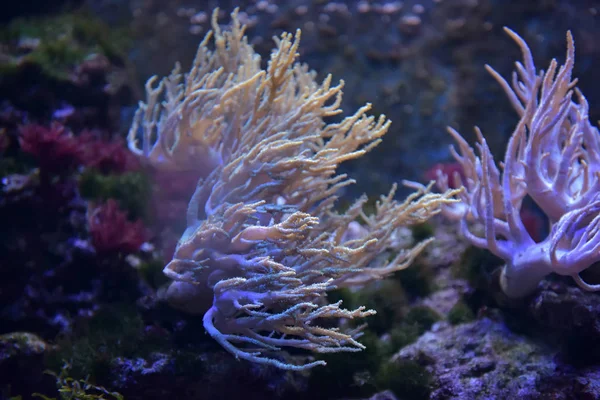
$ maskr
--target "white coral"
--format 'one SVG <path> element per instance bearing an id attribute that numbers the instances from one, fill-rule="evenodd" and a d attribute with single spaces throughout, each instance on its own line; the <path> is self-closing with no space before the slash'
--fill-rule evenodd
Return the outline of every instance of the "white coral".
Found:
<path id="1" fill-rule="evenodd" d="M 572 79 L 574 63 L 574 45 L 571 33 L 567 33 L 567 51 L 565 63 L 559 67 L 556 60 L 552 60 L 547 71 L 537 71 L 530 51 L 524 40 L 511 30 L 505 29 L 522 50 L 524 63 L 517 62 L 511 84 L 490 67 L 485 67 L 503 88 L 520 119 L 508 143 L 502 169 L 496 166 L 483 134 L 477 129 L 479 157 L 456 130 L 448 129 L 458 144 L 458 151 L 452 149 L 452 154 L 462 167 L 465 179 L 461 183 L 467 188 L 460 196 L 461 202 L 445 207 L 444 214 L 451 219 L 460 220 L 462 234 L 474 245 L 489 250 L 506 261 L 501 277 L 501 285 L 507 296 L 518 297 L 531 293 L 543 277 L 551 273 L 571 276 L 582 289 L 590 291 L 600 290 L 600 285 L 589 285 L 578 274 L 600 260 L 600 133 L 590 123 L 588 114 L 589 106 L 584 96 L 575 86 L 577 81 Z M 537 243 L 529 234 L 520 215 L 522 200 L 528 195 L 547 216 L 551 225 L 550 236 Z M 439 175 L 438 186 L 442 189 L 448 188 L 448 177 Z M 484 225 L 483 235 L 479 235 L 473 228 L 474 222 Z"/>

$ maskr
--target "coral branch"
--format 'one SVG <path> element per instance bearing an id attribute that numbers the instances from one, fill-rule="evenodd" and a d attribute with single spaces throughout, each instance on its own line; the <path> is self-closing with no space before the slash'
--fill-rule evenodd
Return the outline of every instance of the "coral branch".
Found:
<path id="1" fill-rule="evenodd" d="M 325 363 L 318 361 L 298 365 L 274 359 L 270 354 L 285 347 L 295 347 L 321 353 L 360 350 L 364 348 L 357 340 L 361 329 L 342 330 L 336 326 L 338 320 L 363 318 L 375 312 L 361 307 L 355 310 L 343 310 L 341 302 L 327 305 L 326 292 L 335 288 L 358 285 L 382 278 L 409 265 L 429 242 L 423 242 L 410 249 L 400 249 L 394 235 L 401 225 L 420 223 L 440 211 L 441 205 L 453 202 L 459 190 L 434 195 L 425 187 L 400 204 L 393 199 L 395 188 L 380 200 L 373 215 L 363 213 L 364 196 L 344 214 L 335 214 L 334 207 L 340 189 L 355 182 L 345 175 L 335 173 L 340 163 L 360 157 L 377 145 L 391 123 L 385 116 L 369 116 L 369 104 L 339 122 L 327 124 L 323 118 L 339 114 L 343 83 L 332 87 L 330 75 L 319 85 L 315 80 L 315 73 L 297 62 L 300 31 L 293 35 L 285 33 L 278 38 L 266 70 L 260 69 L 260 58 L 248 43 L 234 11 L 231 29 L 221 31 L 214 13 L 212 30 L 201 44 L 191 71 L 184 75 L 177 69 L 155 87 L 155 77 L 147 85 L 148 103 L 141 104 L 129 136 L 130 148 L 155 168 L 197 174 L 199 181 L 187 207 L 187 227 L 170 262 L 163 271 L 173 281 L 163 295 L 173 305 L 189 312 L 204 314 L 204 326 L 211 336 L 236 357 L 293 370 L 307 369 Z M 213 39 L 215 51 L 207 49 Z M 327 319 L 332 320 L 325 326 L 318 325 Z"/>
<path id="2" fill-rule="evenodd" d="M 564 65 L 559 66 L 557 60 L 552 60 L 546 72 L 537 72 L 528 45 L 516 33 L 506 28 L 506 32 L 519 46 L 523 55 L 524 63 L 517 63 L 511 84 L 490 67 L 485 66 L 503 89 L 520 118 L 507 146 L 502 173 L 498 170 L 483 136 L 478 130 L 478 157 L 457 131 L 449 130 L 459 146 L 458 151 L 452 149 L 453 156 L 463 169 L 465 192 L 460 197 L 460 203 L 445 207 L 443 212 L 448 218 L 461 221 L 461 232 L 475 246 L 486 248 L 506 261 L 501 277 L 501 285 L 505 293 L 512 297 L 524 296 L 534 290 L 541 279 L 552 272 L 573 277 L 578 285 L 585 290 L 600 290 L 600 286 L 587 284 L 579 276 L 580 272 L 600 260 L 600 242 L 598 231 L 600 207 L 600 136 L 597 128 L 592 126 L 588 118 L 589 105 L 582 93 L 575 88 L 576 80 L 571 78 L 574 65 L 574 43 L 571 33 L 567 32 L 567 51 Z M 549 237 L 537 242 L 530 235 L 519 211 L 524 196 L 529 196 L 547 216 L 552 226 Z M 437 183 L 440 189 L 448 188 L 449 178 L 439 173 Z M 482 236 L 473 234 L 472 224 L 481 224 L 484 228 Z"/>

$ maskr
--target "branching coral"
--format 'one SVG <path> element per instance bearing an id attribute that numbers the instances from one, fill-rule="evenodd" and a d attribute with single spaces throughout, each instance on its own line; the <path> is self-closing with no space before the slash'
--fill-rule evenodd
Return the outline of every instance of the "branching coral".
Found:
<path id="1" fill-rule="evenodd" d="M 452 150 L 453 155 L 462 167 L 464 179 L 455 173 L 454 180 L 460 180 L 466 189 L 460 196 L 461 202 L 445 207 L 444 213 L 449 217 L 460 221 L 461 231 L 472 244 L 489 250 L 506 261 L 501 276 L 501 285 L 507 296 L 520 297 L 533 291 L 543 277 L 553 272 L 562 275 L 571 276 L 582 289 L 590 291 L 600 290 L 600 285 L 586 284 L 579 274 L 600 259 L 600 136 L 598 130 L 589 121 L 587 100 L 576 87 L 576 79 L 572 79 L 574 60 L 574 45 L 571 33 L 567 33 L 567 51 L 565 64 L 559 67 L 556 60 L 552 60 L 547 71 L 537 71 L 530 50 L 524 40 L 511 30 L 505 30 L 520 47 L 524 61 L 517 64 L 510 84 L 491 67 L 485 66 L 502 87 L 520 119 L 509 141 L 502 168 L 497 168 L 483 134 L 476 128 L 478 156 L 456 130 L 448 129 L 458 144 L 458 151 Z M 519 212 L 523 200 L 526 196 L 530 197 L 547 216 L 551 224 L 551 233 L 544 240 L 537 242 L 529 235 Z M 448 187 L 448 176 L 440 175 L 437 184 L 442 190 Z M 481 236 L 473 227 L 475 222 L 484 226 Z"/>
<path id="2" fill-rule="evenodd" d="M 276 45 L 265 71 L 260 68 L 260 58 L 248 43 L 234 11 L 230 31 L 220 31 L 214 12 L 213 33 L 209 33 L 201 44 L 190 72 L 182 76 L 179 66 L 156 86 L 156 77 L 147 83 L 148 101 L 141 104 L 129 136 L 130 148 L 155 168 L 185 173 L 194 172 L 200 177 L 187 211 L 187 227 L 170 262 L 163 271 L 173 281 L 163 295 L 174 305 L 192 313 L 204 313 L 204 326 L 211 336 L 236 357 L 289 369 L 300 370 L 323 364 L 321 360 L 297 365 L 268 356 L 286 346 L 321 352 L 359 351 L 364 347 L 357 340 L 361 328 L 345 330 L 336 327 L 338 319 L 362 318 L 375 312 L 361 307 L 353 311 L 341 308 L 341 303 L 326 304 L 326 291 L 336 288 L 359 285 L 407 267 L 426 245 L 425 241 L 408 250 L 396 249 L 395 232 L 401 225 L 420 223 L 439 211 L 441 204 L 450 202 L 457 191 L 433 195 L 427 188 L 409 196 L 403 204 L 393 200 L 394 189 L 377 203 L 375 215 L 366 215 L 362 210 L 367 197 L 362 197 L 343 214 L 335 213 L 334 206 L 340 189 L 354 182 L 345 175 L 336 175 L 336 169 L 341 162 L 358 158 L 377 145 L 391 123 L 383 115 L 378 118 L 367 115 L 369 104 L 337 123 L 325 123 L 324 118 L 339 115 L 343 83 L 332 87 L 330 75 L 319 85 L 309 67 L 296 62 L 300 31 L 294 36 L 286 33 L 275 39 Z M 212 296 L 212 305 L 202 301 Z M 333 320 L 325 326 L 319 325 L 327 319 Z M 214 34 L 214 51 L 209 49 Z"/>

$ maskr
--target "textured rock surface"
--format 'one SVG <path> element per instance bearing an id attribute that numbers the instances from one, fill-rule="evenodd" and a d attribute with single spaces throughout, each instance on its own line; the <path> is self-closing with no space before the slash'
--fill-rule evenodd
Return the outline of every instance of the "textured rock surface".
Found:
<path id="1" fill-rule="evenodd" d="M 600 374 L 596 368 L 583 368 L 578 370 L 573 367 L 565 367 L 555 360 L 554 353 L 551 349 L 524 336 L 520 336 L 511 331 L 501 322 L 485 318 L 473 322 L 453 327 L 443 323 L 438 324 L 433 330 L 423 335 L 417 342 L 404 348 L 393 357 L 393 361 L 410 360 L 423 364 L 434 377 L 434 389 L 430 397 L 437 400 L 454 399 L 468 400 L 473 399 L 540 399 L 544 398 L 561 399 L 596 399 L 600 394 L 598 386 Z"/>

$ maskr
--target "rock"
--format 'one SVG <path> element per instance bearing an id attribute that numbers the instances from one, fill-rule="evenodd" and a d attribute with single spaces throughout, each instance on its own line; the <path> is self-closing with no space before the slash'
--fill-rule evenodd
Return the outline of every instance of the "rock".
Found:
<path id="1" fill-rule="evenodd" d="M 454 327 L 449 325 L 441 326 L 434 332 L 425 333 L 418 341 L 402 349 L 392 358 L 392 362 L 414 361 L 420 363 L 431 373 L 433 380 L 432 400 L 462 399 L 540 399 L 544 398 L 561 399 L 600 399 L 600 373 L 597 366 L 579 369 L 565 366 L 555 359 L 553 350 L 539 344 L 528 338 L 512 332 L 500 321 L 484 318 L 482 319 Z"/>

